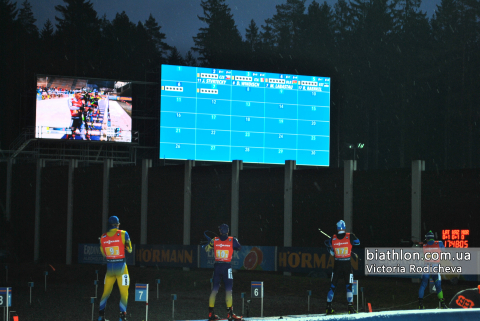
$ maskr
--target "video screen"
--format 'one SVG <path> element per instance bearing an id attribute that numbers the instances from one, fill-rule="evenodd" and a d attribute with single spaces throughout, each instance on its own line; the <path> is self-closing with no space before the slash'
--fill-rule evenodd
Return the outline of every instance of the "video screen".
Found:
<path id="1" fill-rule="evenodd" d="M 98 141 L 132 142 L 132 82 L 126 82 L 102 79 L 89 79 L 52 76 L 37 76 L 36 125 L 35 138 L 51 139 Z"/>
<path id="2" fill-rule="evenodd" d="M 286 160 L 295 160 L 297 165 L 322 166 L 329 166 L 330 142 L 330 78 L 326 77 L 271 73 L 252 71 L 228 70 L 211 68 L 162 65 L 161 82 L 160 159 L 198 160 L 207 161 L 229 162 L 233 160 L 242 160 L 247 163 L 284 164 Z"/>

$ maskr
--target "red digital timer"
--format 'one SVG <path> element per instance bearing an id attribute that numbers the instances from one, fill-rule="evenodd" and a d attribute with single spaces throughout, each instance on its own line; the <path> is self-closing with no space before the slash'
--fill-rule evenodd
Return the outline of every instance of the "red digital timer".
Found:
<path id="1" fill-rule="evenodd" d="M 468 242 L 469 241 L 464 238 L 469 235 L 469 230 L 467 229 L 454 229 L 452 230 L 442 230 L 442 239 L 445 246 L 445 247 L 464 248 L 468 248 Z"/>

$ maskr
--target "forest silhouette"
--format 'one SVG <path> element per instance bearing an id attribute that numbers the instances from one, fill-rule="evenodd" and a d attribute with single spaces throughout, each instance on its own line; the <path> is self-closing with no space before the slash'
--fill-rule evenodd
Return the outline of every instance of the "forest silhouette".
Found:
<path id="1" fill-rule="evenodd" d="M 16 3 L 9 0 L 0 0 L 1 128 L 1 149 L 8 149 L 8 144 L 22 132 L 23 119 L 34 120 L 35 106 L 24 97 L 34 97 L 37 74 L 144 81 L 147 73 L 160 73 L 160 64 L 170 64 L 331 77 L 331 166 L 341 168 L 343 159 L 353 159 L 354 151 L 348 147 L 363 143 L 365 148 L 355 151 L 361 169 L 381 169 L 410 167 L 413 159 L 424 159 L 428 168 L 437 170 L 480 167 L 480 87 L 480 47 L 480 0 L 443 0 L 430 19 L 420 9 L 421 0 L 338 0 L 334 6 L 314 1 L 306 7 L 305 0 L 286 0 L 276 7 L 276 14 L 262 22 L 251 21 L 242 38 L 226 0 L 200 0 L 204 15 L 198 17 L 204 25 L 193 38 L 195 46 L 185 54 L 166 42 L 167 37 L 152 13 L 146 21 L 131 22 L 126 12 L 117 13 L 112 21 L 98 15 L 92 2 L 84 0 L 63 0 L 64 4 L 55 6 L 55 21 L 47 20 L 41 29 L 37 28 L 35 15 L 29 2 Z"/>

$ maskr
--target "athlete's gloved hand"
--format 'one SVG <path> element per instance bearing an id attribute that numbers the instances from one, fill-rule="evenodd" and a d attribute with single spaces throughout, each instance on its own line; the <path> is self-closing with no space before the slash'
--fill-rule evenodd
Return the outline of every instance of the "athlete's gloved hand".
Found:
<path id="1" fill-rule="evenodd" d="M 132 247 L 131 242 L 132 241 L 128 240 L 125 245 L 125 249 L 129 252 L 127 253 L 132 253 L 132 249 L 133 251 Z"/>
<path id="2" fill-rule="evenodd" d="M 205 248 L 205 251 L 208 252 L 213 249 L 214 244 L 214 240 L 212 238 L 209 243 Z"/>

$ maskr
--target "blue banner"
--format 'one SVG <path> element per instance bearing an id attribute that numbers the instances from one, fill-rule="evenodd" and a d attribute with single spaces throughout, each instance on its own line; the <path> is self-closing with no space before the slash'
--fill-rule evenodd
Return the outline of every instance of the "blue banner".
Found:
<path id="1" fill-rule="evenodd" d="M 105 258 L 100 251 L 100 246 L 98 242 L 93 244 L 79 244 L 78 251 L 78 263 L 95 264 L 105 264 L 107 263 Z M 135 250 L 135 246 L 132 246 L 134 250 L 130 253 L 126 252 L 126 261 L 127 265 L 135 265 L 135 255 L 134 257 Z"/>
<path id="2" fill-rule="evenodd" d="M 137 245 L 135 249 L 135 256 L 137 265 L 152 266 L 181 267 L 197 267 L 197 245 Z"/>
<path id="3" fill-rule="evenodd" d="M 241 251 L 234 251 L 231 264 L 233 269 L 242 270 L 252 270 L 275 271 L 275 246 L 242 246 Z M 200 268 L 212 268 L 215 262 L 213 250 L 207 253 L 203 248 L 200 248 Z"/>
<path id="4" fill-rule="evenodd" d="M 334 264 L 334 257 L 330 255 L 330 254 L 326 248 L 289 247 L 278 247 L 277 259 L 278 271 L 309 273 L 313 273 L 321 277 L 326 277 L 332 273 Z M 352 255 L 351 261 L 354 275 L 364 275 L 364 265 L 359 262 L 363 262 L 364 251 L 355 251 L 359 257 Z"/>

